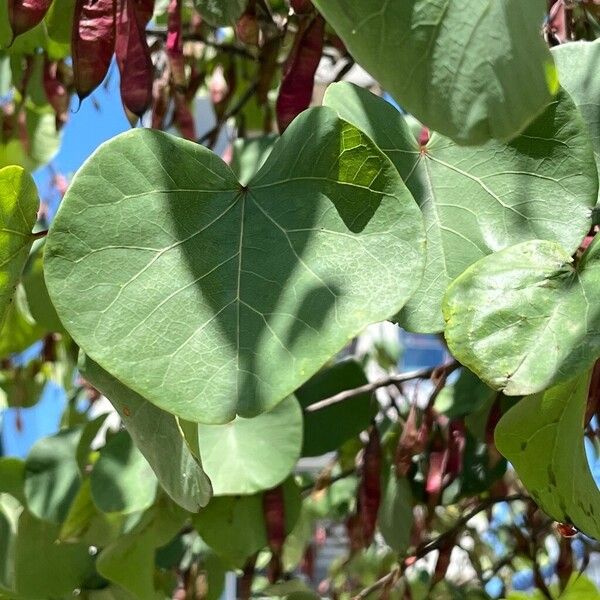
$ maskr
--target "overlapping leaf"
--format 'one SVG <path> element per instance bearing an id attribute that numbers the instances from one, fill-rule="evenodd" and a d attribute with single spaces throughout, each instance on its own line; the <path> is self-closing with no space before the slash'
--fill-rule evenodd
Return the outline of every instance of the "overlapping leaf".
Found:
<path id="1" fill-rule="evenodd" d="M 39 201 L 36 188 L 31 176 L 19 167 L 13 166 L 0 169 L 0 328 L 4 324 L 7 309 L 15 290 L 18 279 L 25 264 L 33 239 L 31 231 L 35 223 Z"/>
<path id="2" fill-rule="evenodd" d="M 557 244 L 544 241 L 525 242 L 484 258 L 473 265 L 452 283 L 445 297 L 444 312 L 447 323 L 445 334 L 448 345 L 454 356 L 493 388 L 502 390 L 509 395 L 521 395 L 535 393 L 567 379 L 577 372 L 587 369 L 600 354 L 600 239 L 596 239 L 575 266 L 569 254 Z"/>
<path id="3" fill-rule="evenodd" d="M 85 352 L 120 381 L 158 406 L 191 421 L 226 423 L 238 414 L 249 418 L 273 407 L 302 384 L 367 324 L 388 318 L 399 310 L 418 285 L 423 264 L 424 233 L 420 211 L 391 163 L 364 134 L 325 107 L 306 111 L 288 128 L 257 175 L 246 187 L 239 184 L 229 168 L 206 148 L 154 131 L 136 130 L 113 139 L 98 150 L 79 171 L 69 189 L 51 229 L 45 253 L 46 284 L 61 321 Z"/>
<path id="4" fill-rule="evenodd" d="M 514 466 L 519 476 L 536 502 L 545 512 L 558 521 L 572 524 L 589 536 L 600 539 L 600 493 L 589 469 L 583 442 L 583 430 L 589 380 L 589 375 L 581 375 L 544 392 L 524 398 L 513 407 L 499 422 L 495 431 L 495 440 L 498 448 Z"/>
<path id="5" fill-rule="evenodd" d="M 478 147 L 460 147 L 450 140 L 434 134 L 425 147 L 420 147 L 402 115 L 386 102 L 363 89 L 345 83 L 331 86 L 325 95 L 325 103 L 335 109 L 339 115 L 364 130 L 392 160 L 423 211 L 427 230 L 427 262 L 422 284 L 399 315 L 400 324 L 411 330 L 421 332 L 436 332 L 443 328 L 441 301 L 448 284 L 468 266 L 485 255 L 528 239 L 547 239 L 561 243 L 569 252 L 576 249 L 590 226 L 591 207 L 595 204 L 598 188 L 592 149 L 585 126 L 572 100 L 562 91 L 543 114 L 520 135 L 508 144 L 492 141 Z"/>
<path id="6" fill-rule="evenodd" d="M 552 51 L 558 72 L 561 85 L 572 97 L 579 109 L 588 128 L 593 147 L 597 167 L 600 172 L 600 83 L 594 74 L 600 63 L 600 40 L 593 42 L 580 41 L 556 46 Z"/>
<path id="7" fill-rule="evenodd" d="M 301 407 L 295 397 L 290 396 L 269 411 L 250 419 L 238 417 L 229 423 L 221 425 L 192 424 L 198 439 L 197 443 L 204 468 L 211 481 L 215 495 L 251 494 L 272 488 L 279 484 L 292 472 L 299 457 L 302 443 L 303 423 Z"/>
<path id="8" fill-rule="evenodd" d="M 154 471 L 161 485 L 174 501 L 190 512 L 196 512 L 207 503 L 211 493 L 211 485 L 199 459 L 192 454 L 173 415 L 159 409 L 123 385 L 91 360 L 87 356 L 80 366 L 82 373 L 90 383 L 106 394 L 119 413 L 131 437 Z"/>
<path id="9" fill-rule="evenodd" d="M 544 0 L 509 0 L 502 2 L 491 0 L 404 0 L 400 2 L 381 0 L 366 2 L 362 0 L 315 0 L 315 4 L 341 37 L 352 54 L 396 99 L 404 108 L 432 128 L 464 144 L 482 143 L 491 138 L 510 140 L 541 112 L 557 90 L 557 78 L 551 56 L 539 31 L 544 17 L 545 5 Z"/>

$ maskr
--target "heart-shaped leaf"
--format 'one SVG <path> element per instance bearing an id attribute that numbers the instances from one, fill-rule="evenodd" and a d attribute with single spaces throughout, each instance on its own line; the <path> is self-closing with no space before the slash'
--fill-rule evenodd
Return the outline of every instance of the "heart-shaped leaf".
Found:
<path id="1" fill-rule="evenodd" d="M 600 39 L 593 42 L 580 41 L 560 45 L 552 49 L 561 85 L 571 96 L 580 110 L 588 129 L 592 143 L 597 167 L 600 173 L 600 80 L 593 75 L 600 62 Z"/>
<path id="2" fill-rule="evenodd" d="M 495 430 L 495 439 L 498 449 L 514 466 L 520 478 L 538 505 L 550 516 L 560 522 L 573 524 L 587 535 L 600 539 L 600 493 L 589 469 L 583 441 L 584 416 L 586 408 L 589 379 L 589 375 L 579 376 L 539 394 L 529 396 L 521 400 L 502 417 Z"/>
<path id="3" fill-rule="evenodd" d="M 0 329 L 4 323 L 7 309 L 28 256 L 29 251 L 34 239 L 30 232 L 35 224 L 39 200 L 36 187 L 30 175 L 22 167 L 11 166 L 0 169 Z"/>
<path id="4" fill-rule="evenodd" d="M 509 395 L 522 395 L 536 393 L 571 377 L 575 373 L 587 369 L 600 355 L 600 292 L 600 239 L 596 238 L 575 267 L 569 253 L 555 243 L 544 241 L 525 242 L 484 258 L 473 265 L 452 283 L 446 295 L 443 308 L 447 324 L 445 334 L 448 345 L 453 355 L 489 385 Z"/>
<path id="5" fill-rule="evenodd" d="M 191 424 L 192 431 L 197 437 L 197 444 L 204 468 L 212 484 L 214 495 L 246 495 L 273 488 L 282 482 L 292 471 L 300 455 L 303 436 L 303 421 L 301 408 L 295 397 L 290 396 L 269 411 L 250 419 L 239 417 L 228 423 L 220 425 Z M 196 439 L 189 444 L 194 448 Z"/>
<path id="6" fill-rule="evenodd" d="M 420 211 L 388 158 L 357 128 L 339 119 L 331 109 L 317 107 L 302 114 L 276 143 L 272 153 L 248 186 L 239 185 L 228 165 L 206 148 L 159 132 L 139 129 L 124 134 L 103 145 L 77 173 L 49 233 L 45 253 L 46 284 L 60 319 L 86 354 L 130 388 L 161 408 L 193 422 L 224 423 L 239 415 L 250 418 L 269 409 L 288 396 L 367 325 L 395 315 L 418 286 L 423 265 L 424 233 Z"/>
<path id="7" fill-rule="evenodd" d="M 478 144 L 492 138 L 509 140 L 542 111 L 557 89 L 557 77 L 550 53 L 539 31 L 547 9 L 544 0 L 506 0 L 502 2 L 474 0 L 446 0 L 442 2 L 427 0 L 378 1 L 350 0 L 313 0 L 315 4 L 340 36 L 355 59 L 381 83 L 405 109 L 432 128 L 464 144 Z"/>
<path id="8" fill-rule="evenodd" d="M 323 102 L 335 109 L 341 117 L 358 126 L 390 157 L 423 211 L 427 232 L 427 262 L 421 286 L 408 302 L 398 317 L 401 325 L 410 330 L 421 332 L 437 332 L 443 329 L 441 306 L 442 297 L 449 283 L 467 267 L 485 255 L 528 239 L 546 239 L 558 242 L 570 251 L 575 251 L 590 226 L 591 209 L 596 201 L 598 186 L 592 149 L 585 126 L 573 102 L 562 90 L 545 112 L 532 123 L 523 134 L 508 143 L 492 141 L 478 147 L 460 147 L 447 138 L 434 134 L 425 147 L 419 146 L 404 117 L 388 103 L 365 90 L 347 83 L 330 86 Z"/>
<path id="9" fill-rule="evenodd" d="M 202 467 L 201 461 L 193 455 L 184 439 L 180 428 L 174 416 L 158 408 L 122 384 L 90 359 L 86 356 L 79 366 L 83 376 L 95 387 L 106 395 L 118 412 L 129 434 L 150 465 L 163 488 L 175 502 L 190 512 L 196 512 L 207 503 L 211 495 L 211 484 Z"/>

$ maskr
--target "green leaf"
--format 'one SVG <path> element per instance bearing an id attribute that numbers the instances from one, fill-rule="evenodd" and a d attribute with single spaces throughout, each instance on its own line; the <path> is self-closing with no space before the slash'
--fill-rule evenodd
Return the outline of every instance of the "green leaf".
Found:
<path id="1" fill-rule="evenodd" d="M 245 186 L 260 169 L 268 157 L 271 152 L 273 147 L 279 136 L 275 134 L 269 134 L 252 138 L 239 138 L 234 141 L 232 145 L 232 157 L 230 165 L 232 170 L 238 179 Z"/>
<path id="2" fill-rule="evenodd" d="M 408 549 L 413 521 L 413 495 L 408 479 L 396 477 L 392 470 L 388 476 L 388 480 L 378 515 L 378 526 L 385 541 L 397 554 L 402 554 Z"/>
<path id="3" fill-rule="evenodd" d="M 41 439 L 34 444 L 25 461 L 25 475 L 24 492 L 28 508 L 35 517 L 56 523 L 62 522 L 66 516 L 79 487 L 81 479 L 76 459 L 76 450 L 82 432 L 81 428 L 62 431 L 53 436 Z"/>
<path id="4" fill-rule="evenodd" d="M 545 107 L 559 86 L 551 55 L 539 31 L 545 15 L 545 0 L 507 0 L 503 2 L 474 0 L 404 0 L 400 2 L 349 0 L 315 0 L 315 4 L 340 36 L 355 59 L 389 91 L 403 107 L 431 128 L 464 144 L 479 144 L 491 138 L 508 140 L 527 126 Z"/>
<path id="5" fill-rule="evenodd" d="M 445 386 L 437 397 L 435 403 L 435 410 L 443 414 L 450 419 L 462 418 L 482 410 L 488 410 L 498 394 L 484 383 L 470 371 L 463 367 L 457 380 L 453 384 Z"/>
<path id="6" fill-rule="evenodd" d="M 588 129 L 592 143 L 597 167 L 600 173 L 600 83 L 596 77 L 590 76 L 600 61 L 600 40 L 593 42 L 579 41 L 567 44 L 562 44 L 552 49 L 561 85 L 571 96 L 580 110 Z"/>
<path id="7" fill-rule="evenodd" d="M 25 462 L 20 459 L 12 457 L 2 457 L 0 460 L 0 493 L 6 493 L 12 496 L 23 504 L 25 504 L 24 490 L 25 472 Z"/>
<path id="8" fill-rule="evenodd" d="M 279 484 L 292 472 L 300 455 L 303 432 L 303 420 L 301 408 L 295 397 L 290 396 L 269 411 L 250 419 L 238 417 L 231 422 L 221 425 L 206 425 L 200 424 L 196 427 L 199 450 L 205 470 L 211 482 L 215 496 L 242 494 L 246 495 L 273 488 Z"/>
<path id="9" fill-rule="evenodd" d="M 19 520 L 15 549 L 15 579 L 17 592 L 25 598 L 60 598 L 70 596 L 76 588 L 80 588 L 82 584 L 93 572 L 93 560 L 88 551 L 88 545 L 79 543 L 57 543 L 59 526 L 36 518 L 25 510 Z"/>
<path id="10" fill-rule="evenodd" d="M 0 358 L 6 357 L 11 354 L 21 352 L 43 337 L 47 332 L 45 328 L 36 323 L 31 315 L 27 304 L 25 291 L 22 285 L 18 285 L 12 301 L 9 305 L 6 314 L 6 318 L 0 332 Z"/>
<path id="11" fill-rule="evenodd" d="M 302 384 L 367 325 L 394 315 L 418 286 L 423 260 L 424 236 L 420 212 L 393 165 L 366 136 L 324 107 L 304 112 L 277 142 L 271 155 L 247 187 L 240 186 L 229 167 L 206 148 L 156 131 L 136 129 L 107 142 L 90 158 L 74 178 L 48 236 L 45 259 L 46 283 L 62 323 L 86 353 L 125 385 L 159 407 L 190 421 L 224 424 L 238 415 L 248 418 L 270 409 Z"/>
<path id="12" fill-rule="evenodd" d="M 182 526 L 186 515 L 181 511 L 175 510 L 169 505 L 163 507 L 159 504 L 145 514 L 141 522 L 130 532 L 122 536 L 103 550 L 99 556 L 96 565 L 98 572 L 107 579 L 119 585 L 132 594 L 139 600 L 164 600 L 164 594 L 157 590 L 154 585 L 155 557 L 156 549 L 170 541 Z"/>
<path id="13" fill-rule="evenodd" d="M 148 463 L 134 444 L 132 439 L 127 431 L 121 430 L 113 436 L 101 450 L 90 476 L 90 484 L 92 497 L 98 509 L 107 513 L 117 512 L 127 514 L 147 509 L 153 504 L 156 494 L 156 478 Z"/>
<path id="14" fill-rule="evenodd" d="M 406 305 L 398 317 L 402 327 L 419 332 L 437 332 L 443 329 L 441 306 L 443 294 L 451 281 L 483 256 L 520 242 L 532 239 L 545 239 L 560 243 L 568 250 L 574 252 L 590 227 L 591 210 L 599 193 L 591 143 L 581 116 L 568 94 L 561 91 L 545 112 L 532 123 L 523 134 L 508 143 L 492 141 L 477 147 L 462 147 L 435 133 L 425 148 L 420 148 L 402 115 L 388 103 L 365 90 L 347 83 L 339 83 L 329 87 L 323 102 L 335 109 L 340 116 L 359 127 L 391 158 L 423 212 L 427 228 L 427 262 L 421 286 Z"/>
<path id="15" fill-rule="evenodd" d="M 502 417 L 495 429 L 495 439 L 497 448 L 513 465 L 522 481 L 538 505 L 556 521 L 572 524 L 589 536 L 600 538 L 600 493 L 589 469 L 583 442 L 583 425 L 590 376 L 579 376 L 539 394 L 526 397 L 519 402 Z"/>
<path id="16" fill-rule="evenodd" d="M 36 187 L 30 175 L 20 167 L 13 166 L 0 169 L 0 329 L 5 321 L 7 309 L 28 256 L 33 240 L 31 232 L 35 223 L 39 201 Z"/>
<path id="17" fill-rule="evenodd" d="M 354 437 L 367 428 L 377 412 L 378 406 L 369 394 L 361 394 L 345 401 L 314 412 L 304 412 L 304 441 L 302 451 L 302 456 L 318 456 L 338 449 L 341 444 Z M 355 388 L 368 383 L 362 367 L 355 360 L 345 360 L 321 371 L 295 392 L 303 410 L 315 403 L 345 390 Z"/>
<path id="18" fill-rule="evenodd" d="M 242 13 L 246 5 L 246 0 L 194 0 L 194 5 L 203 18 L 208 23 L 213 26 L 233 25 Z"/>
<path id="19" fill-rule="evenodd" d="M 242 567 L 246 559 L 267 546 L 267 541 L 263 509 L 263 498 L 262 493 L 248 496 L 226 496 L 214 497 L 202 511 L 192 517 L 194 526 L 205 542 L 226 562 L 235 567 Z M 283 485 L 285 521 L 286 534 L 292 531 L 300 514 L 300 490 L 292 478 L 288 478 Z"/>
<path id="20" fill-rule="evenodd" d="M 25 290 L 27 302 L 31 315 L 37 324 L 49 332 L 65 332 L 64 328 L 57 315 L 48 293 L 44 278 L 43 265 L 43 245 L 32 253 L 25 268 L 22 279 L 22 283 Z"/>
<path id="21" fill-rule="evenodd" d="M 544 241 L 525 242 L 484 258 L 473 265 L 452 283 L 446 295 L 443 308 L 447 324 L 445 334 L 449 349 L 456 358 L 490 386 L 509 395 L 524 395 L 538 392 L 569 378 L 575 373 L 586 370 L 600 354 L 600 314 L 594 308 L 600 300 L 600 239 L 596 238 L 575 267 L 569 253 L 556 244 Z"/>
<path id="22" fill-rule="evenodd" d="M 186 443 L 174 416 L 159 409 L 123 385 L 86 356 L 80 369 L 84 377 L 95 387 L 107 396 L 116 409 L 133 440 L 152 468 L 162 487 L 175 502 L 190 512 L 196 512 L 207 503 L 211 495 L 211 484 L 203 469 L 201 461 L 196 458 Z"/>
<path id="23" fill-rule="evenodd" d="M 98 416 L 92 420 L 85 423 L 76 451 L 76 460 L 82 476 L 88 472 L 88 466 L 93 463 L 90 456 L 91 452 L 91 447 L 94 440 L 102 427 L 108 416 L 108 412 Z"/>
<path id="24" fill-rule="evenodd" d="M 92 498 L 91 492 L 90 479 L 86 478 L 82 483 L 72 503 L 61 527 L 58 540 L 63 541 L 76 541 L 88 528 L 93 518 L 98 514 Z"/>
<path id="25" fill-rule="evenodd" d="M 14 576 L 14 566 L 13 551 L 15 539 L 15 535 L 9 519 L 5 514 L 2 506 L 0 503 L 0 595 L 2 588 L 12 589 Z"/>

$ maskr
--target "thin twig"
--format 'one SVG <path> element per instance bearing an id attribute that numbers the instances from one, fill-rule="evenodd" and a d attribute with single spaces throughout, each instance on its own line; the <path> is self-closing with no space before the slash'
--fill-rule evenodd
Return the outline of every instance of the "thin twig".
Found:
<path id="1" fill-rule="evenodd" d="M 364 600 L 373 592 L 387 585 L 391 585 L 397 581 L 403 574 L 404 566 L 408 562 L 412 563 L 433 551 L 440 548 L 449 538 L 456 536 L 459 531 L 474 517 L 481 512 L 498 503 L 504 502 L 525 501 L 531 500 L 529 497 L 523 494 L 514 494 L 509 496 L 498 498 L 488 498 L 482 501 L 472 510 L 456 521 L 453 526 L 429 542 L 424 542 L 420 544 L 412 555 L 405 557 L 403 561 L 391 571 L 355 596 L 352 600 Z"/>
<path id="2" fill-rule="evenodd" d="M 416 370 L 389 376 L 349 390 L 345 390 L 335 395 L 315 403 L 309 406 L 304 410 L 307 412 L 314 412 L 344 401 L 362 394 L 371 393 L 380 388 L 405 382 L 416 379 L 426 379 L 431 377 L 434 373 L 447 372 L 449 374 L 460 366 L 455 360 L 444 365 Z"/>

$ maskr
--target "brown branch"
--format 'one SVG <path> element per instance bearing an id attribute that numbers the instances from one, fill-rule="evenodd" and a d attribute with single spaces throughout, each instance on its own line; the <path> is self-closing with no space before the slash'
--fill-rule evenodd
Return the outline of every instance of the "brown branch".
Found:
<path id="1" fill-rule="evenodd" d="M 314 412 L 328 407 L 365 393 L 371 393 L 380 388 L 405 382 L 416 379 L 426 379 L 430 378 L 437 373 L 446 373 L 444 381 L 451 372 L 457 369 L 460 365 L 455 360 L 444 365 L 416 370 L 389 376 L 349 390 L 345 390 L 335 395 L 315 403 L 309 406 L 304 410 L 307 412 Z"/>
<path id="2" fill-rule="evenodd" d="M 480 502 L 477 506 L 455 522 L 453 526 L 432 540 L 420 544 L 412 554 L 404 558 L 400 564 L 387 574 L 368 587 L 364 589 L 352 599 L 354 600 L 364 600 L 373 592 L 387 585 L 392 585 L 403 575 L 404 569 L 404 565 L 408 562 L 411 564 L 417 560 L 422 558 L 431 552 L 440 548 L 446 542 L 457 535 L 474 516 L 500 502 L 529 501 L 529 497 L 523 494 L 514 494 L 509 496 L 488 498 Z"/>

